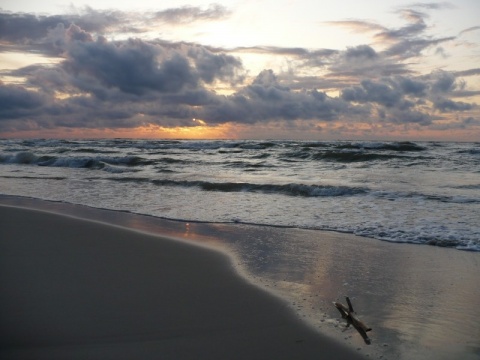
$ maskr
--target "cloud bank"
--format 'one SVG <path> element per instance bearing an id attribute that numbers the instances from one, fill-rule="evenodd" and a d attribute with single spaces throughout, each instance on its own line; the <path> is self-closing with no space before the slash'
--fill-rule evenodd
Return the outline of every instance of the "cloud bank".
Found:
<path id="1" fill-rule="evenodd" d="M 38 64 L 12 70 L 3 70 L 1 75 L 19 79 L 14 82 L 0 81 L 0 133 L 17 133 L 47 129 L 124 129 L 151 126 L 170 128 L 198 126 L 192 119 L 201 119 L 206 126 L 276 124 L 313 124 L 318 130 L 324 125 L 354 126 L 363 123 L 374 123 L 383 126 L 414 126 L 419 129 L 479 128 L 478 106 L 468 98 L 478 95 L 478 89 L 468 90 L 465 78 L 480 75 L 480 68 L 455 71 L 435 70 L 425 75 L 411 69 L 410 62 L 421 57 L 423 52 L 455 39 L 455 36 L 433 37 L 426 35 L 428 15 L 421 11 L 448 8 L 447 4 L 413 4 L 412 8 L 397 10 L 406 23 L 403 27 L 393 28 L 359 20 L 339 21 L 335 25 L 371 33 L 374 43 L 339 49 L 282 48 L 265 46 L 221 49 L 194 43 L 177 42 L 128 36 L 117 41 L 110 34 L 142 33 L 147 25 L 139 22 L 140 15 L 111 11 L 100 12 L 87 7 L 75 15 L 41 16 L 30 14 L 0 13 L 0 52 L 33 52 L 57 60 L 53 65 Z M 208 22 L 224 20 L 232 13 L 222 5 L 212 5 L 208 8 L 184 7 L 147 14 L 144 18 L 173 26 L 187 22 Z M 244 67 L 241 57 L 244 53 L 289 57 L 291 69 L 276 73 L 270 68 L 253 75 Z M 383 50 L 375 49 L 380 42 Z"/>

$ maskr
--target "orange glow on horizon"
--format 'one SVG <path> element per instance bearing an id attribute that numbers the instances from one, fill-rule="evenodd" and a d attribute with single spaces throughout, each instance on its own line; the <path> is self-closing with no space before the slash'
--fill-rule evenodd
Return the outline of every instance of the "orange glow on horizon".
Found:
<path id="1" fill-rule="evenodd" d="M 228 123 L 211 126 L 206 124 L 203 120 L 195 119 L 196 126 L 175 127 L 169 128 L 151 124 L 133 128 L 104 129 L 82 128 L 64 128 L 50 129 L 32 128 L 32 130 L 4 132 L 0 135 L 1 138 L 51 138 L 68 139 L 121 138 L 154 139 L 191 139 L 195 140 L 224 139 L 278 139 L 301 140 L 340 140 L 403 141 L 407 140 L 416 141 L 478 141 L 479 126 L 468 128 L 454 127 L 442 129 L 433 129 L 416 124 L 392 124 L 364 123 L 360 122 L 355 124 L 340 121 L 336 122 L 298 121 L 294 124 L 287 122 L 275 122 L 255 124 L 244 124 Z"/>
<path id="2" fill-rule="evenodd" d="M 38 129 L 3 133 L 2 138 L 67 138 L 71 139 L 76 138 L 128 138 L 151 139 L 234 139 L 236 134 L 235 127 L 228 123 L 215 126 L 207 126 L 203 125 L 188 127 L 180 127 L 168 128 L 150 124 L 145 126 L 133 128 L 105 129 L 90 129 L 86 128 L 72 129 L 68 128 L 48 129 Z"/>

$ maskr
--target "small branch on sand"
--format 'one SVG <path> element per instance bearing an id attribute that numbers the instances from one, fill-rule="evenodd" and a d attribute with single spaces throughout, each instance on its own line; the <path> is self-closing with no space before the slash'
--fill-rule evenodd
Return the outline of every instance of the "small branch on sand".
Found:
<path id="1" fill-rule="evenodd" d="M 354 311 L 351 303 L 349 297 L 345 297 L 348 305 L 348 309 L 345 305 L 337 302 L 334 302 L 335 307 L 339 310 L 343 318 L 347 320 L 347 328 L 352 324 L 360 334 L 364 340 L 366 344 L 370 344 L 371 342 L 370 338 L 368 337 L 367 332 L 373 330 L 370 328 L 359 319 Z"/>

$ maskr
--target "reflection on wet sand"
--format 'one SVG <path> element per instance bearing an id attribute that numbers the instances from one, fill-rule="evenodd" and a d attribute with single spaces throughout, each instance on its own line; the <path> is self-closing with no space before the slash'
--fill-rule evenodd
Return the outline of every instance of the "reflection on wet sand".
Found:
<path id="1" fill-rule="evenodd" d="M 283 228 L 270 228 L 242 225 L 216 225 L 216 230 L 221 234 L 220 239 L 226 241 L 252 277 L 289 300 L 293 308 L 315 326 L 348 342 L 367 354 L 392 359 L 450 359 L 454 358 L 471 359 L 480 359 L 480 327 L 477 321 L 480 311 L 477 305 L 480 298 L 480 258 L 478 254 L 441 248 L 407 244 L 394 244 L 342 234 Z M 361 316 L 374 330 L 370 334 L 373 344 L 367 347 L 353 329 L 346 329 L 331 301 L 343 300 L 346 295 L 355 300 L 355 307 Z"/>

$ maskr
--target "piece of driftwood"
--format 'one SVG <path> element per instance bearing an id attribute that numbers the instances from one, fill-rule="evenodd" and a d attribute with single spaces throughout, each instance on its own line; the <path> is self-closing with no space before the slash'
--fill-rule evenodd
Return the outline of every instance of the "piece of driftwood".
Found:
<path id="1" fill-rule="evenodd" d="M 359 319 L 354 310 L 349 297 L 346 297 L 346 302 L 347 300 L 348 307 L 338 302 L 334 302 L 335 307 L 339 310 L 343 318 L 347 320 L 347 324 L 346 327 L 353 325 L 356 330 L 360 333 L 366 344 L 370 344 L 371 342 L 370 338 L 368 337 L 367 332 L 373 330 L 364 323 Z"/>

